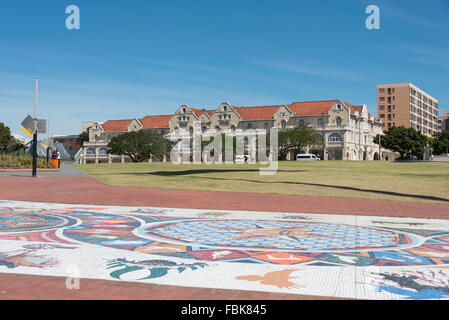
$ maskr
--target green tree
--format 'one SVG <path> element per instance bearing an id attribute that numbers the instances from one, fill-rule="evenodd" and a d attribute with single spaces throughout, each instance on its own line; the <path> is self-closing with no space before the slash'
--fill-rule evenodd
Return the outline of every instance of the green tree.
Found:
<path id="1" fill-rule="evenodd" d="M 88 142 L 89 140 L 89 135 L 88 131 L 84 131 L 80 134 L 79 134 L 76 140 L 77 144 L 81 147 L 82 147 L 84 142 Z"/>
<path id="2" fill-rule="evenodd" d="M 21 142 L 16 139 L 11 135 L 10 128 L 4 125 L 4 123 L 0 123 L 0 154 L 4 154 L 20 150 L 23 150 L 25 147 Z"/>
<path id="3" fill-rule="evenodd" d="M 434 135 L 433 143 L 432 145 L 434 152 L 436 155 L 444 153 L 449 153 L 449 131 L 444 130 L 446 131 L 439 132 Z"/>
<path id="4" fill-rule="evenodd" d="M 393 127 L 386 131 L 380 138 L 378 134 L 374 139 L 375 144 L 379 144 L 379 138 L 382 147 L 398 153 L 400 154 L 400 159 L 404 159 L 408 158 L 412 155 L 422 157 L 425 151 L 425 147 L 428 142 L 428 138 L 413 128 L 406 128 L 403 126 L 398 127 Z"/>
<path id="5" fill-rule="evenodd" d="M 4 123 L 0 123 L 0 153 L 7 153 L 8 151 L 11 138 L 11 135 L 9 127 L 5 126 Z"/>
<path id="6" fill-rule="evenodd" d="M 116 155 L 122 155 L 129 156 L 133 162 L 142 162 L 148 160 L 151 154 L 152 155 L 160 157 L 169 154 L 171 149 L 171 142 L 156 132 L 145 130 L 138 130 L 140 131 L 127 132 L 112 138 L 108 145 L 108 153 Z"/>
<path id="7" fill-rule="evenodd" d="M 322 145 L 323 143 L 322 137 L 318 133 L 313 127 L 307 126 L 303 126 L 301 127 L 297 127 L 290 129 L 279 131 L 278 136 L 278 149 L 279 147 L 278 155 L 280 160 L 285 160 L 289 152 L 293 151 L 295 156 L 300 153 L 306 148 L 316 145 Z"/>

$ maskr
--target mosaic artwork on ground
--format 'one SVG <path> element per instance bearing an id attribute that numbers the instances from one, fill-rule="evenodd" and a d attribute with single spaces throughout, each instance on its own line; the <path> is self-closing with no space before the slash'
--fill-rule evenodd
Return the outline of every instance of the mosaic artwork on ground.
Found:
<path id="1" fill-rule="evenodd" d="M 84 206 L 6 201 L 0 201 L 0 272 L 22 273 L 41 275 L 67 276 L 67 271 L 74 266 L 79 269 L 81 278 L 91 278 L 147 282 L 185 286 L 278 292 L 336 297 L 371 299 L 449 299 L 449 221 L 424 219 L 261 212 L 235 211 L 215 211 L 186 209 Z"/>

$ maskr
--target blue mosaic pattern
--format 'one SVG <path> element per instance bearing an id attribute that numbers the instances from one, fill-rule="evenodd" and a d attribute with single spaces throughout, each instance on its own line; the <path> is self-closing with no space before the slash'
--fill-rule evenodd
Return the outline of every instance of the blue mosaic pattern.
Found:
<path id="1" fill-rule="evenodd" d="M 201 246 L 243 247 L 269 249 L 277 249 L 293 251 L 324 252 L 331 250 L 360 250 L 360 248 L 368 248 L 372 249 L 389 247 L 394 248 L 400 248 L 410 244 L 397 232 L 364 227 L 356 227 L 342 224 L 324 223 L 296 222 L 252 220 L 217 220 L 213 221 L 197 220 L 182 220 L 184 221 L 171 222 L 144 229 L 145 236 L 161 238 L 167 241 L 184 242 Z"/>

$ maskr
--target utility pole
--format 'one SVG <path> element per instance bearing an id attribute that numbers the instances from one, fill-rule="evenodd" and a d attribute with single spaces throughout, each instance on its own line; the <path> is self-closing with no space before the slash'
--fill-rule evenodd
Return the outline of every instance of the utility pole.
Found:
<path id="1" fill-rule="evenodd" d="M 381 143 L 381 136 L 379 133 L 379 160 L 382 160 L 382 156 Z"/>
<path id="2" fill-rule="evenodd" d="M 33 177 L 37 177 L 37 139 L 38 131 L 37 127 L 38 127 L 37 123 L 38 121 L 37 117 L 38 99 L 38 78 L 35 78 L 35 86 L 34 107 L 34 115 L 35 131 L 33 135 L 33 162 L 32 175 Z"/>

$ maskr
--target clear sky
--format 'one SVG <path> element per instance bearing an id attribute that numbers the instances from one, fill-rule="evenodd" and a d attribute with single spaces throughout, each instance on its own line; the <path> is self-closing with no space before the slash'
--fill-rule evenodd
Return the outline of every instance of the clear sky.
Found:
<path id="1" fill-rule="evenodd" d="M 376 83 L 411 82 L 440 100 L 440 109 L 449 109 L 449 0 L 406 1 L 402 0 L 294 0 L 179 0 L 154 1 L 54 0 L 41 1 L 5 0 L 0 2 L 0 120 L 10 127 L 14 133 L 22 133 L 20 123 L 27 114 L 33 114 L 34 77 L 39 77 L 39 118 L 50 119 L 50 133 L 55 134 L 79 134 L 82 121 L 135 118 L 151 114 L 171 114 L 182 104 L 213 109 L 225 101 L 238 106 L 281 104 L 297 101 L 339 99 L 355 104 L 366 104 L 371 114 L 376 115 Z M 66 7 L 72 3 L 80 8 L 81 21 L 80 30 L 66 30 Z M 380 30 L 365 29 L 366 7 L 372 3 L 380 8 Z"/>

